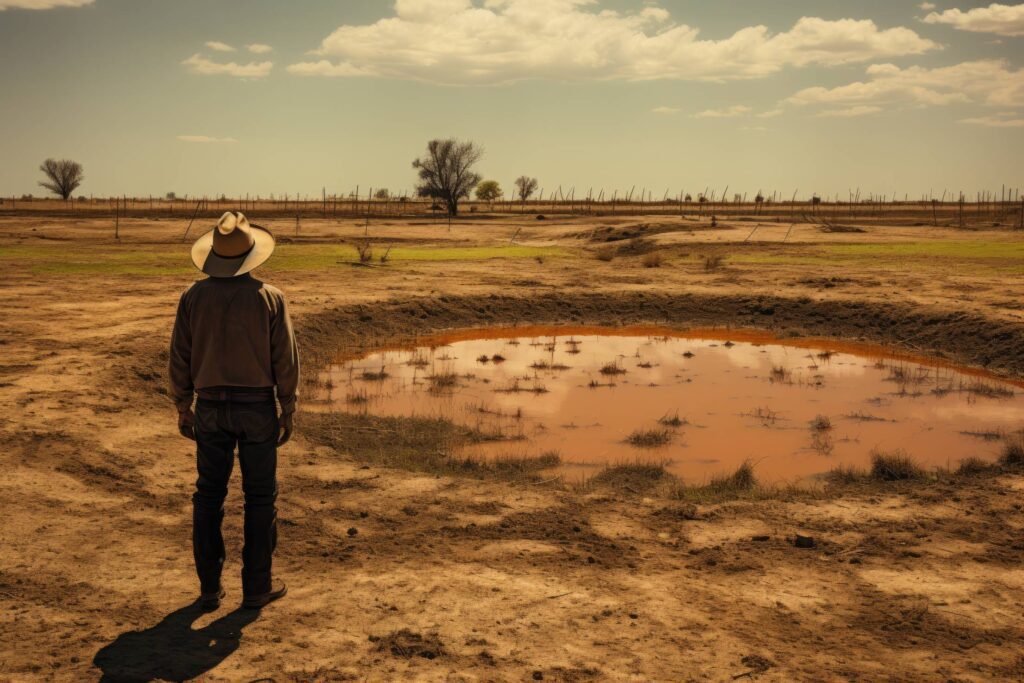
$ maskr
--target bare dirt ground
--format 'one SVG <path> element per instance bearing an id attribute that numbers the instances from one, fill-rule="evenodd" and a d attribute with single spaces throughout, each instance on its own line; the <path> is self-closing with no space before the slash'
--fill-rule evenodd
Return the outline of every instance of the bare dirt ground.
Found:
<path id="1" fill-rule="evenodd" d="M 822 492 L 708 497 L 694 502 L 667 495 L 658 481 L 607 482 L 584 487 L 415 466 L 416 455 L 435 465 L 438 457 L 394 423 L 299 414 L 299 436 L 281 451 L 278 572 L 291 586 L 287 598 L 258 614 L 238 610 L 241 502 L 236 490 L 228 502 L 228 599 L 213 615 L 197 612 L 189 541 L 194 460 L 163 391 L 166 346 L 178 295 L 198 276 L 188 265 L 183 220 L 126 220 L 115 244 L 109 219 L 0 217 L 0 499 L 6 519 L 0 531 L 0 680 L 434 681 L 1024 680 L 1024 472 L 1012 467 L 989 468 L 973 476 L 938 475 L 918 482 L 867 482 Z M 771 329 L 781 336 L 820 335 L 863 340 L 945 357 L 1020 380 L 1024 371 L 1024 233 L 869 225 L 863 233 L 824 233 L 815 225 L 736 222 L 719 225 L 664 218 L 524 218 L 459 220 L 452 229 L 434 221 L 304 221 L 296 238 L 292 221 L 271 221 L 283 244 L 260 276 L 286 291 L 299 329 L 308 373 L 332 355 L 445 329 L 531 323 L 715 325 Z M 394 246 L 392 261 L 356 268 L 350 243 L 367 233 L 377 255 Z M 815 537 L 815 548 L 795 548 L 797 533 Z M 644 253 L 662 254 L 661 267 L 643 267 Z M 594 257 L 610 243 L 611 261 Z"/>

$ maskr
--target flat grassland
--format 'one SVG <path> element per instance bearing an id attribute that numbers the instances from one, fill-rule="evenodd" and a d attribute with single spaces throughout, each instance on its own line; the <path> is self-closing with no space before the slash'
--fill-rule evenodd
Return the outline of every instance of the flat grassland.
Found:
<path id="1" fill-rule="evenodd" d="M 1020 680 L 1024 675 L 1024 469 L 1018 464 L 956 468 L 891 483 L 851 473 L 813 492 L 760 487 L 741 474 L 709 488 L 674 481 L 658 468 L 613 468 L 582 486 L 538 478 L 528 465 L 473 463 L 450 457 L 449 446 L 467 436 L 444 423 L 300 412 L 297 438 L 281 451 L 277 572 L 290 583 L 289 597 L 258 614 L 237 610 L 242 505 L 236 484 L 227 505 L 226 605 L 208 616 L 196 611 L 190 548 L 192 445 L 180 438 L 165 387 L 166 348 L 178 295 L 200 275 L 189 266 L 184 219 L 125 219 L 115 242 L 110 219 L 10 215 L 0 218 L 0 498 L 6 519 L 0 530 L 0 680 L 390 681 L 395 680 L 958 680 Z M 449 329 L 537 323 L 753 327 L 784 337 L 828 336 L 872 342 L 1024 378 L 1024 232 L 867 224 L 861 232 L 823 232 L 817 225 L 724 220 L 717 226 L 671 216 L 462 218 L 451 226 L 426 220 L 316 220 L 267 222 L 279 237 L 279 251 L 257 275 L 286 291 L 303 348 L 308 395 L 317 366 L 341 354 Z M 373 260 L 357 266 L 357 245 L 371 244 Z M 815 548 L 795 548 L 796 534 L 815 537 Z"/>

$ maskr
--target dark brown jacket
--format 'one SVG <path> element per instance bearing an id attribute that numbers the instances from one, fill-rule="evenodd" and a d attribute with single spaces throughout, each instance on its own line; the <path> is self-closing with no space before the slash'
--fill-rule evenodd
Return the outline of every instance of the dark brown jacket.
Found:
<path id="1" fill-rule="evenodd" d="M 169 371 L 172 396 L 179 410 L 191 407 L 194 391 L 215 387 L 275 388 L 283 412 L 291 414 L 295 409 L 299 370 L 299 358 L 293 330 L 282 292 L 247 275 L 233 278 L 209 278 L 197 282 L 181 296 L 171 341 Z"/>

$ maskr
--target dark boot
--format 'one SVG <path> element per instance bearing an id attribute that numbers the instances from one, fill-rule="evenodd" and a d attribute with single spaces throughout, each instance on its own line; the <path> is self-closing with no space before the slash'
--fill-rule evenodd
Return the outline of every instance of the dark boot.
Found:
<path id="1" fill-rule="evenodd" d="M 226 595 L 225 591 L 221 588 L 214 592 L 206 593 L 202 593 L 200 597 L 200 606 L 203 611 L 214 611 L 219 609 L 221 601 Z"/>
<path id="2" fill-rule="evenodd" d="M 242 607 L 248 609 L 260 609 L 268 604 L 285 596 L 287 592 L 287 588 L 284 582 L 278 578 L 272 581 L 272 588 L 270 592 L 256 595 L 248 595 L 243 598 Z"/>

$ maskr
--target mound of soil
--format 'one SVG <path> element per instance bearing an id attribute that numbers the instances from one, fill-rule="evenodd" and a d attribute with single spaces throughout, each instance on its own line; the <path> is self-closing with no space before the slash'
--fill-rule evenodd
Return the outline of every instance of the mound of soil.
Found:
<path id="1" fill-rule="evenodd" d="M 867 231 L 862 228 L 854 226 L 829 224 L 820 226 L 819 231 L 825 233 L 866 233 Z"/>
<path id="2" fill-rule="evenodd" d="M 894 302 L 880 303 L 853 300 L 817 301 L 807 297 L 628 292 L 613 294 L 561 292 L 525 298 L 495 294 L 472 296 L 445 296 L 345 306 L 301 319 L 296 329 L 310 362 L 333 360 L 341 348 L 370 348 L 383 343 L 449 329 L 484 327 L 499 324 L 586 324 L 616 326 L 649 323 L 691 328 L 728 325 L 773 331 L 783 336 L 819 336 L 866 341 L 940 356 L 1014 377 L 1024 377 L 1024 327 L 968 312 L 936 310 L 914 304 Z"/>
<path id="3" fill-rule="evenodd" d="M 593 243 L 603 243 L 616 242 L 654 236 L 660 234 L 683 231 L 692 232 L 701 227 L 689 225 L 683 226 L 675 224 L 657 224 L 644 223 L 635 225 L 617 226 L 609 226 L 599 227 L 587 232 L 579 232 L 568 236 L 583 239 Z"/>

